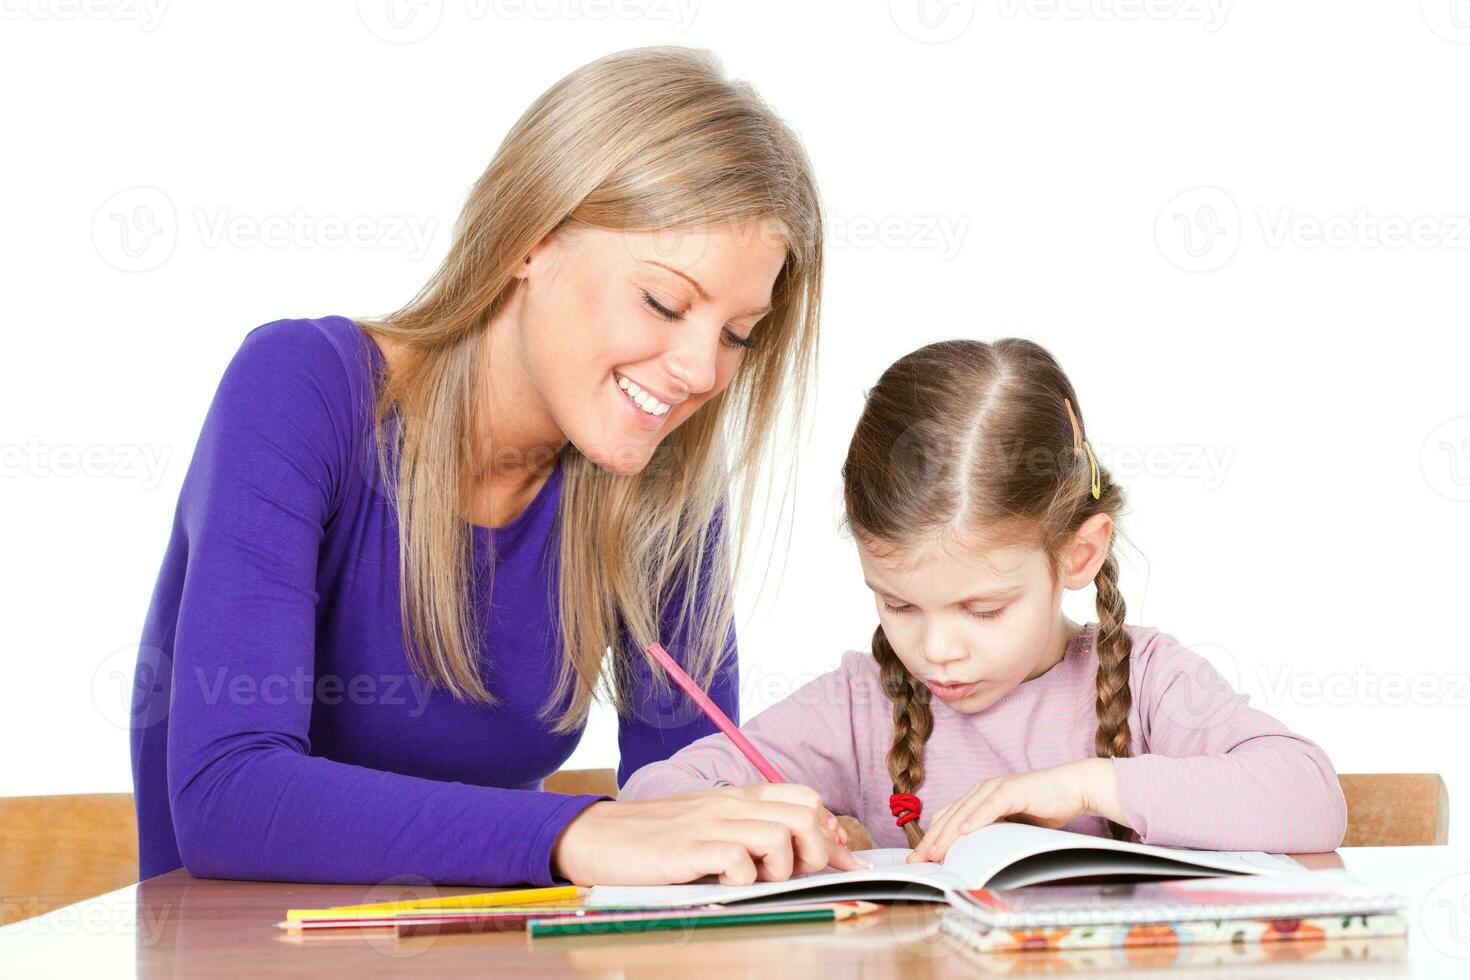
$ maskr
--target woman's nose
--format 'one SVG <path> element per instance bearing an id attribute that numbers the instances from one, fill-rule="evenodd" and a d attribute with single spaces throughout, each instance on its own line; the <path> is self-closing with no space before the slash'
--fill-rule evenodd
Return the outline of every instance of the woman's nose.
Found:
<path id="1" fill-rule="evenodd" d="M 690 395 L 701 395 L 710 391 L 716 383 L 719 346 L 719 327 L 712 340 L 704 331 L 693 329 L 685 330 L 668 355 L 668 372 L 672 379 Z M 671 392 L 677 396 L 681 392 Z"/>

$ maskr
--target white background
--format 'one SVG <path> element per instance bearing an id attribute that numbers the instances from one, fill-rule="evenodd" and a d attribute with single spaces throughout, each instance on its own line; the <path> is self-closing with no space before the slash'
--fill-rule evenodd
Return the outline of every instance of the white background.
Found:
<path id="1" fill-rule="evenodd" d="M 895 357 L 936 338 L 1023 335 L 1049 346 L 1073 377 L 1099 454 L 1132 497 L 1123 584 L 1131 622 L 1159 627 L 1205 654 L 1262 707 L 1323 744 L 1342 772 L 1440 771 L 1451 785 L 1454 841 L 1470 830 L 1470 689 L 1462 611 L 1470 583 L 1470 404 L 1467 319 L 1470 6 L 1437 0 L 1371 3 L 1132 0 L 941 0 L 815 5 L 658 0 L 400 4 L 393 22 L 384 3 L 98 3 L 85 9 L 55 0 L 2 0 L 0 35 L 6 150 L 0 158 L 0 266 L 6 302 L 0 393 L 0 567 L 5 683 L 0 686 L 0 795 L 130 790 L 123 694 L 185 469 L 219 374 L 249 328 L 280 317 L 379 314 L 399 307 L 434 270 L 466 191 L 524 106 L 564 72 L 615 49 L 659 42 L 711 47 L 794 125 L 812 156 L 829 215 L 829 255 L 818 410 L 803 459 L 789 554 L 759 589 L 759 563 L 740 585 L 745 717 L 867 642 L 875 619 L 850 542 L 837 534 L 839 465 L 865 389 Z M 599 713 L 571 764 L 614 765 L 611 720 Z M 341 245 L 326 236 L 344 221 L 362 225 L 365 240 Z M 1091 619 L 1090 594 L 1074 595 L 1068 612 Z"/>

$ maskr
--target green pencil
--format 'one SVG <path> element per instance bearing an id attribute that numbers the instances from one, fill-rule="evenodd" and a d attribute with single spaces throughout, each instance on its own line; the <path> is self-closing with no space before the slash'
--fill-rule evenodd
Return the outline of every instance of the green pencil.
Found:
<path id="1" fill-rule="evenodd" d="M 527 928 L 531 938 L 564 936 L 617 935 L 651 931 L 799 922 L 835 921 L 869 913 L 883 907 L 874 903 L 855 901 L 808 907 L 789 907 L 742 910 L 738 909 L 688 910 L 674 913 L 663 911 L 653 913 L 623 913 L 574 919 L 568 917 L 535 919 L 529 922 Z"/>

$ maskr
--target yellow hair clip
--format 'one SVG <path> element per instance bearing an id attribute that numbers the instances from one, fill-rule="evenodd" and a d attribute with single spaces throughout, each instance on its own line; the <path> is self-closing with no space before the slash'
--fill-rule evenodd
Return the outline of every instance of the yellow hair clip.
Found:
<path id="1" fill-rule="evenodd" d="M 1089 443 L 1084 439 L 1083 446 L 1087 453 L 1089 459 L 1091 471 L 1091 496 L 1095 499 L 1100 499 L 1101 493 L 1100 474 L 1098 466 Z"/>
<path id="2" fill-rule="evenodd" d="M 1095 457 L 1087 440 L 1082 438 L 1080 425 L 1078 419 L 1069 399 L 1064 397 L 1064 404 L 1067 410 L 1071 424 L 1074 440 L 1074 458 L 1080 458 L 1085 450 L 1088 457 L 1090 468 L 1090 487 L 1092 499 L 1100 499 L 1101 494 L 1100 473 Z"/>

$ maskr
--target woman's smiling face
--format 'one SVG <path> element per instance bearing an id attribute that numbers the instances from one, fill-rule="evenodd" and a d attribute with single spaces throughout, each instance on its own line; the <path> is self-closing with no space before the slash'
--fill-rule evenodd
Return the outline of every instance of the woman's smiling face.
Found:
<path id="1" fill-rule="evenodd" d="M 641 472 L 662 440 L 728 385 L 746 351 L 761 340 L 750 335 L 770 307 L 773 287 L 787 257 L 787 246 L 769 223 L 672 232 L 632 233 L 581 226 L 561 231 L 545 239 L 520 267 L 509 316 L 515 325 L 511 341 L 528 383 L 519 396 L 533 396 L 541 405 L 499 404 L 500 412 L 522 417 L 540 407 L 549 422 L 600 467 L 626 475 Z M 533 444 L 548 433 L 522 432 L 519 440 Z"/>

